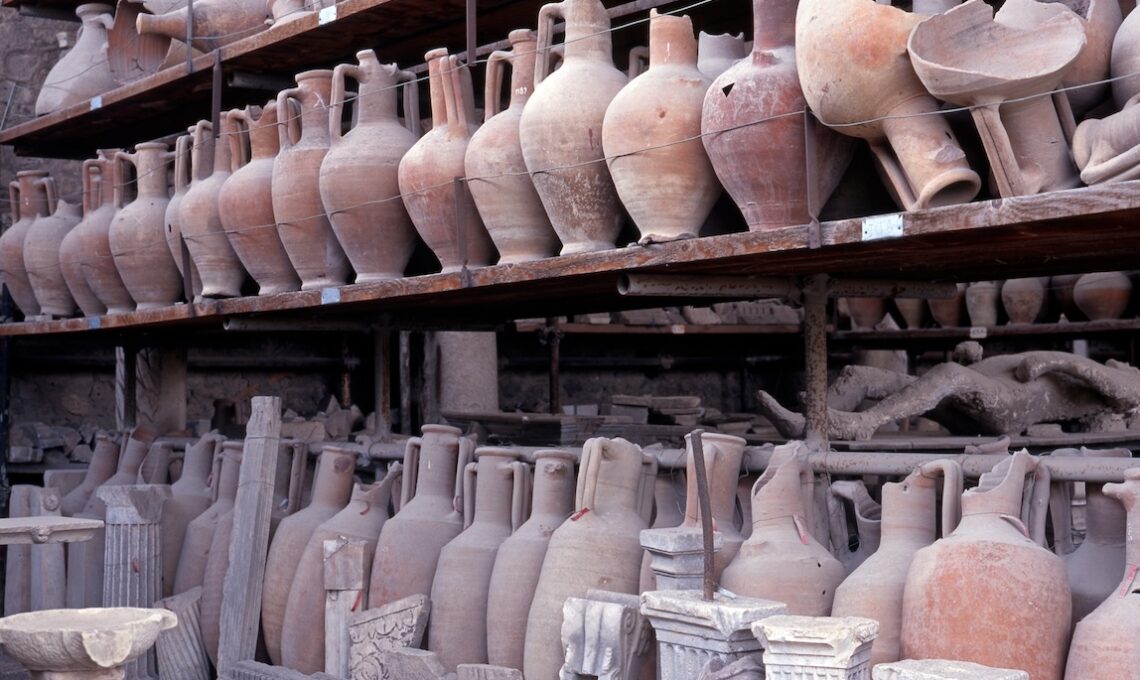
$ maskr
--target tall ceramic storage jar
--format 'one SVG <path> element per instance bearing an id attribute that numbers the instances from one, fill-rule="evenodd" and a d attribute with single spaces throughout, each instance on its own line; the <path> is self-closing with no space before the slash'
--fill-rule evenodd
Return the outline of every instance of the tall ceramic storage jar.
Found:
<path id="1" fill-rule="evenodd" d="M 277 103 L 271 99 L 259 113 L 254 109 L 230 110 L 226 115 L 231 124 L 242 125 L 241 133 L 232 135 L 229 141 L 236 169 L 223 184 L 218 196 L 220 221 L 231 247 L 245 269 L 259 286 L 259 296 L 299 290 L 301 283 L 282 243 L 274 218 L 272 199 L 272 181 L 274 162 L 280 146 L 278 124 L 296 129 L 295 118 L 279 121 Z M 245 140 L 249 140 L 249 162 L 242 162 Z"/>
<path id="2" fill-rule="evenodd" d="M 1131 298 L 1132 284 L 1126 273 L 1120 271 L 1087 273 L 1078 279 L 1073 288 L 1073 300 L 1082 313 L 1091 320 L 1119 319 L 1128 307 Z"/>
<path id="3" fill-rule="evenodd" d="M 306 508 L 287 517 L 279 524 L 270 546 L 267 558 L 262 601 L 262 629 L 268 653 L 274 664 L 281 664 L 283 651 L 282 636 L 285 623 L 285 613 L 293 580 L 299 566 L 299 557 L 320 525 L 337 515 L 348 503 L 353 484 L 353 475 L 355 471 L 355 452 L 327 446 L 322 452 L 313 485 L 312 500 Z"/>
<path id="4" fill-rule="evenodd" d="M 1119 500 L 1106 494 L 1102 484 L 1085 483 L 1086 494 L 1085 519 L 1086 531 L 1084 539 L 1074 551 L 1064 556 L 1072 597 L 1072 625 L 1075 626 L 1113 594 L 1119 582 L 1121 572 L 1126 566 L 1126 543 L 1127 515 Z M 1130 456 L 1128 449 L 1098 450 L 1096 456 Z"/>
<path id="5" fill-rule="evenodd" d="M 648 527 L 647 518 L 643 512 L 646 478 L 643 471 L 643 454 L 640 447 L 625 440 L 597 438 L 585 442 L 579 471 L 574 514 L 555 531 L 550 541 L 528 617 L 523 672 L 527 680 L 551 680 L 558 678 L 563 659 L 561 636 L 563 605 L 567 597 L 582 597 L 591 588 L 634 594 L 638 592 L 641 560 L 640 531 Z"/>
<path id="6" fill-rule="evenodd" d="M 1126 471 L 1124 484 L 1105 484 L 1104 493 L 1120 502 L 1127 511 L 1127 566 L 1118 586 L 1099 607 L 1077 625 L 1069 655 L 1065 676 L 1072 679 L 1103 680 L 1134 677 L 1140 662 L 1140 562 L 1140 469 L 1134 468 Z"/>
<path id="7" fill-rule="evenodd" d="M 240 470 L 240 458 L 222 456 L 217 483 L 217 498 L 206 510 L 189 522 L 186 528 L 175 575 L 173 592 L 178 595 L 196 587 L 202 586 L 204 582 L 209 550 L 220 519 L 232 509 L 236 496 Z M 220 441 L 215 449 L 220 452 Z"/>
<path id="8" fill-rule="evenodd" d="M 209 479 L 215 455 L 222 439 L 218 434 L 207 434 L 194 444 L 187 446 L 184 454 L 181 477 L 171 486 L 171 495 L 164 504 L 161 522 L 163 572 L 163 597 L 169 597 L 174 594 L 175 580 L 184 539 L 190 522 L 208 509 L 210 505 Z"/>
<path id="9" fill-rule="evenodd" d="M 9 197 L 13 223 L 0 237 L 0 277 L 20 310 L 27 317 L 38 315 L 41 311 L 28 278 L 23 255 L 24 241 L 36 218 L 50 214 L 50 203 L 54 196 L 48 197 L 48 185 L 39 182 L 48 176 L 45 171 L 19 171 L 16 180 L 9 184 Z"/>
<path id="10" fill-rule="evenodd" d="M 43 313 L 57 317 L 73 316 L 76 310 L 76 303 L 63 276 L 60 254 L 62 242 L 81 220 L 80 206 L 57 198 L 48 202 L 55 206 L 51 215 L 37 218 L 24 240 L 24 261 L 30 284 Z M 56 197 L 53 178 L 48 177 L 40 181 L 45 184 L 49 196 Z"/>
<path id="11" fill-rule="evenodd" d="M 835 591 L 846 575 L 843 566 L 813 537 L 807 525 L 803 478 L 812 474 L 804 461 L 804 449 L 798 444 L 777 448 L 766 471 L 757 481 L 752 490 L 752 533 L 722 574 L 721 583 L 725 588 L 740 595 L 786 602 L 792 615 L 825 616 L 830 614 Z"/>
<path id="12" fill-rule="evenodd" d="M 136 146 L 136 153 L 119 152 L 117 160 L 130 162 L 135 168 L 136 198 L 128 204 L 123 204 L 127 190 L 127 173 L 121 173 L 118 209 L 109 229 L 109 241 L 115 265 L 128 291 L 139 309 L 151 309 L 172 305 L 181 299 L 183 290 L 182 279 L 168 247 L 165 232 L 165 215 L 169 200 L 167 177 L 167 167 L 171 156 L 165 143 L 144 143 Z"/>
<path id="13" fill-rule="evenodd" d="M 106 312 L 106 308 L 88 284 L 82 268 L 82 261 L 85 255 L 83 242 L 85 226 L 89 217 L 102 203 L 104 185 L 97 173 L 90 173 L 85 165 L 81 171 L 83 206 L 83 216 L 61 241 L 59 249 L 59 266 L 69 291 L 79 308 L 85 316 L 97 316 Z M 112 190 L 107 186 L 106 191 Z"/>
<path id="14" fill-rule="evenodd" d="M 739 34 L 711 34 L 701 31 L 698 35 L 698 68 L 710 81 L 717 78 L 743 58 L 749 54 L 749 48 L 745 42 L 743 33 Z"/>
<path id="15" fill-rule="evenodd" d="M 525 462 L 518 461 L 518 451 L 483 446 L 474 453 L 478 462 L 467 465 L 464 474 L 464 530 L 441 550 L 431 592 L 432 609 L 428 648 L 438 654 L 441 662 L 451 672 L 461 664 L 488 664 L 486 617 L 479 614 L 487 611 L 490 581 L 500 544 L 525 520 L 529 480 L 529 468 Z"/>
<path id="16" fill-rule="evenodd" d="M 640 232 L 643 242 L 696 237 L 722 190 L 700 140 L 702 104 L 710 81 L 697 69 L 697 43 L 689 17 L 662 15 L 651 9 L 650 20 L 649 69 L 626 85 L 612 101 L 605 114 L 602 140 L 608 166 L 619 196 Z"/>
<path id="17" fill-rule="evenodd" d="M 372 566 L 369 593 L 369 607 L 378 607 L 415 594 L 430 596 L 440 551 L 463 529 L 463 516 L 457 509 L 462 507 L 462 474 L 473 448 L 470 440 L 462 437 L 459 428 L 442 425 L 424 425 L 421 436 L 409 439 L 404 456 L 404 475 L 399 512 L 382 528 Z"/>
<path id="18" fill-rule="evenodd" d="M 403 201 L 419 235 L 440 261 L 444 273 L 456 272 L 466 267 L 484 266 L 493 263 L 494 248 L 473 201 L 466 190 L 457 197 L 455 179 L 465 175 L 464 161 L 469 141 L 476 129 L 469 70 L 442 48 L 427 52 L 433 127 L 404 156 L 399 164 L 398 179 Z M 459 224 L 457 201 L 462 203 L 463 223 Z"/>
<path id="19" fill-rule="evenodd" d="M 613 64 L 609 17 L 601 0 L 565 0 L 544 6 L 539 13 L 537 50 L 541 57 L 536 64 L 535 91 L 523 112 L 520 122 L 520 140 L 526 165 L 556 233 L 563 244 L 562 255 L 614 248 L 622 223 L 620 202 L 605 160 L 601 143 L 604 116 L 609 105 L 628 80 Z M 566 22 L 564 62 L 557 71 L 550 73 L 550 57 L 555 21 L 560 18 Z"/>
<path id="20" fill-rule="evenodd" d="M 334 69 L 330 113 L 330 148 L 320 167 L 320 194 L 334 232 L 356 274 L 355 283 L 366 283 L 401 277 L 413 253 L 417 240 L 415 229 L 400 196 L 398 173 L 401 159 L 416 142 L 420 133 L 418 94 L 415 74 L 401 70 L 394 64 L 381 64 L 373 50 L 357 52 L 358 65 L 341 64 Z M 356 79 L 358 86 L 353 108 L 356 114 L 354 128 L 342 135 L 342 118 L 348 93 L 345 86 L 347 78 Z M 401 81 L 403 86 L 404 122 L 400 121 L 397 109 L 397 95 Z"/>
<path id="21" fill-rule="evenodd" d="M 179 210 L 183 240 L 198 271 L 202 282 L 201 296 L 209 298 L 240 296 L 246 273 L 226 236 L 222 223 L 219 196 L 221 189 L 232 173 L 232 161 L 230 139 L 235 136 L 236 128 L 232 119 L 225 116 L 222 122 L 221 134 L 216 136 L 212 126 L 200 124 L 197 129 L 205 132 L 195 142 L 212 151 L 213 169 L 208 173 L 202 167 L 183 198 Z"/>
<path id="22" fill-rule="evenodd" d="M 962 521 L 952 534 L 917 552 L 908 573 L 903 602 L 901 657 L 955 659 L 996 667 L 1025 670 L 1033 680 L 1062 680 L 1070 630 L 1071 594 L 1062 560 L 1036 542 L 1044 539 L 1044 512 L 1038 512 L 1032 534 L 1020 518 L 1026 474 L 1037 473 L 1029 505 L 1040 510 L 1048 500 L 1047 471 L 1026 453 L 1021 451 L 981 477 L 979 485 L 962 496 Z"/>
<path id="23" fill-rule="evenodd" d="M 370 485 L 356 484 L 347 505 L 315 530 L 300 555 L 288 594 L 282 631 L 282 665 L 305 674 L 319 673 L 325 669 L 325 627 L 323 617 L 313 616 L 313 612 L 322 611 L 325 601 L 325 592 L 322 586 L 324 563 L 324 541 L 332 539 L 343 538 L 364 541 L 364 560 L 370 565 L 380 532 L 388 517 L 387 510 L 393 485 L 401 473 L 401 467 L 397 462 L 382 480 Z M 356 455 L 352 450 L 327 447 L 347 455 Z M 367 603 L 362 601 L 358 609 L 366 609 Z"/>
<path id="24" fill-rule="evenodd" d="M 1040 314 L 1045 302 L 1047 293 L 1046 286 L 1048 282 L 1048 277 L 1032 277 L 1005 280 L 1001 288 L 1001 300 L 1010 324 L 1026 324 L 1033 323 Z"/>
<path id="25" fill-rule="evenodd" d="M 536 60 L 536 37 L 533 31 L 518 28 L 509 34 L 511 50 L 493 52 L 488 59 L 484 102 L 486 118 L 484 124 L 472 137 L 466 153 L 465 168 L 469 188 L 490 236 L 500 254 L 499 264 L 536 260 L 554 255 L 560 245 L 526 168 L 519 136 L 519 125 L 523 111 L 534 89 L 534 72 Z M 506 65 L 511 67 L 510 103 L 507 109 L 500 111 L 500 103 Z"/>
<path id="26" fill-rule="evenodd" d="M 114 474 L 117 468 L 119 455 L 119 445 L 103 433 L 96 436 L 92 457 L 86 473 L 82 482 L 63 497 L 60 503 L 61 515 L 70 517 L 82 512 L 95 490 Z"/>
<path id="27" fill-rule="evenodd" d="M 329 148 L 329 103 L 333 71 L 329 70 L 309 70 L 295 76 L 298 87 L 279 92 L 277 100 L 278 117 L 291 110 L 290 101 L 297 102 L 300 108 L 301 132 L 295 144 L 286 125 L 278 125 L 280 150 L 274 162 L 272 185 L 272 204 L 280 239 L 301 281 L 303 291 L 343 285 L 348 281 L 349 269 L 346 255 L 337 241 L 322 204 L 319 182 L 320 168 Z"/>
<path id="28" fill-rule="evenodd" d="M 900 643 L 903 596 L 908 570 L 915 553 L 935 541 L 938 527 L 936 513 L 937 493 L 936 476 L 940 471 L 943 475 L 942 534 L 949 534 L 957 524 L 963 481 L 961 470 L 957 463 L 947 460 L 927 464 L 913 472 L 901 482 L 885 484 L 882 489 L 883 507 L 879 548 L 845 579 L 836 591 L 831 615 L 836 617 L 855 616 L 871 618 L 879 622 L 879 634 L 873 644 L 871 657 L 873 665 L 901 659 Z"/>
<path id="29" fill-rule="evenodd" d="M 224 577 L 229 563 L 231 542 L 234 520 L 234 503 L 230 502 L 224 510 L 218 513 L 216 523 L 206 557 L 199 607 L 200 611 L 199 620 L 200 629 L 207 653 L 212 662 L 217 666 Z M 223 466 L 229 460 L 235 460 L 240 473 L 241 462 L 244 446 L 242 441 L 228 441 L 223 444 Z"/>
<path id="30" fill-rule="evenodd" d="M 173 192 L 169 201 L 164 219 L 167 243 L 180 276 L 184 276 L 184 243 L 180 211 L 182 200 L 188 191 L 196 170 L 195 166 L 200 164 L 207 151 L 194 142 L 205 133 L 199 132 L 206 124 L 206 120 L 188 129 L 191 134 L 179 136 L 175 141 L 173 187 Z M 196 265 L 186 249 L 185 256 L 190 265 L 191 293 L 194 299 L 200 298 L 202 288 L 201 279 Z M 203 170 L 198 166 L 197 171 Z"/>
<path id="31" fill-rule="evenodd" d="M 89 214 L 82 231 L 83 256 L 80 265 L 89 286 L 106 308 L 108 313 L 114 314 L 135 311 L 135 302 L 128 291 L 115 263 L 110 242 L 110 228 L 121 201 L 121 168 L 116 159 L 119 149 L 105 149 L 99 151 L 100 159 L 85 161 L 84 166 L 86 172 L 97 173 L 103 186 L 104 202 Z"/>
<path id="32" fill-rule="evenodd" d="M 74 46 L 53 66 L 46 78 L 35 103 L 35 114 L 41 116 L 83 102 L 112 89 L 118 84 L 112 76 L 107 58 L 108 37 L 106 32 L 111 27 L 113 7 L 109 4 L 91 3 L 80 5 L 74 10 L 81 22 Z"/>
<path id="33" fill-rule="evenodd" d="M 746 440 L 736 436 L 714 433 L 705 433 L 701 438 L 709 487 L 710 505 L 716 530 L 723 536 L 723 547 L 714 555 L 714 573 L 719 578 L 723 571 L 739 552 L 744 538 L 735 523 L 737 483 L 741 475 L 741 468 Z M 686 465 L 686 499 L 684 519 L 681 526 L 700 529 L 701 523 L 692 435 L 686 435 L 687 460 Z"/>
<path id="34" fill-rule="evenodd" d="M 529 519 L 499 546 L 489 584 L 486 613 L 488 663 L 522 670 L 527 619 L 551 535 L 573 511 L 575 484 L 574 467 L 576 456 L 566 451 L 544 450 L 535 454 L 532 508 Z"/>

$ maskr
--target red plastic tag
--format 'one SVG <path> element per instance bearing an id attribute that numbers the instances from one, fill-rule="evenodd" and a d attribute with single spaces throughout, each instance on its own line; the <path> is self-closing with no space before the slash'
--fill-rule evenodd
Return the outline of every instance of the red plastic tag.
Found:
<path id="1" fill-rule="evenodd" d="M 573 514 L 570 518 L 570 521 L 576 521 L 589 512 L 589 508 L 584 508 Z"/>
<path id="2" fill-rule="evenodd" d="M 371 503 L 366 501 L 365 506 L 363 511 L 358 514 L 361 516 L 363 516 L 369 513 L 371 508 Z"/>
<path id="3" fill-rule="evenodd" d="M 1140 565 L 1132 564 L 1128 566 L 1122 588 L 1117 596 L 1122 598 L 1128 595 L 1131 591 L 1137 575 L 1138 571 L 1140 571 Z"/>

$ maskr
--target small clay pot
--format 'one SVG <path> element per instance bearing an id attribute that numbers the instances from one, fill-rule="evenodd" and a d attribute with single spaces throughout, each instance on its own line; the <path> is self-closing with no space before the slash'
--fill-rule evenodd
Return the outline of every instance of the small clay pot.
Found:
<path id="1" fill-rule="evenodd" d="M 1132 281 L 1122 272 L 1100 272 L 1085 274 L 1078 279 L 1073 290 L 1073 296 L 1076 306 L 1091 320 L 1119 319 L 1128 307 L 1132 289 Z"/>
<path id="2" fill-rule="evenodd" d="M 1009 318 L 1008 324 L 1026 324 L 1033 323 L 1041 313 L 1044 304 L 1046 293 L 1045 285 L 1048 279 L 1044 277 L 1033 277 L 1029 278 L 1008 279 L 1001 287 L 1001 297 L 1003 306 Z"/>

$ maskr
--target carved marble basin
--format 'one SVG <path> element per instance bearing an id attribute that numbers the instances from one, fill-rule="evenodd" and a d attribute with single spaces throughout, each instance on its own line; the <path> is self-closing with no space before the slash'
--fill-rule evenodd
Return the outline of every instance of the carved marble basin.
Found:
<path id="1" fill-rule="evenodd" d="M 18 614 L 0 619 L 0 644 L 6 653 L 33 672 L 44 671 L 69 673 L 113 669 L 140 656 L 154 644 L 160 632 L 177 626 L 177 617 L 168 610 L 131 608 L 92 608 L 88 609 L 60 609 Z"/>

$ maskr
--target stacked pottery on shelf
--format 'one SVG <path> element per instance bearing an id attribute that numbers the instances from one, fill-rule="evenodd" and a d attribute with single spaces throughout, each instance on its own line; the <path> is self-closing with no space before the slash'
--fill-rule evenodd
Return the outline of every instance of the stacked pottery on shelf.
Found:
<path id="1" fill-rule="evenodd" d="M 213 503 L 204 511 L 190 521 L 186 527 L 174 580 L 173 593 L 177 595 L 196 587 L 203 586 L 208 561 L 209 553 L 220 519 L 232 510 L 236 497 L 240 471 L 240 457 L 222 455 L 220 468 L 217 474 L 216 497 Z"/>
<path id="2" fill-rule="evenodd" d="M 241 264 L 258 285 L 258 295 L 267 295 L 298 290 L 301 284 L 281 240 L 274 217 L 273 206 L 272 179 L 275 160 L 280 147 L 278 128 L 279 122 L 277 103 L 271 99 L 259 112 L 251 108 L 230 111 L 225 115 L 231 126 L 242 125 L 241 132 L 229 138 L 235 168 L 218 193 L 219 216 L 228 241 Z M 241 153 L 248 142 L 248 159 Z M 287 128 L 292 121 L 284 121 Z"/>
<path id="3" fill-rule="evenodd" d="M 171 487 L 171 495 L 164 503 L 161 520 L 163 584 L 163 597 L 169 597 L 175 594 L 175 579 L 185 537 L 189 524 L 208 509 L 211 503 L 209 480 L 216 452 L 223 438 L 215 434 L 207 434 L 197 442 L 186 447 L 180 477 Z"/>
<path id="4" fill-rule="evenodd" d="M 488 58 L 484 104 L 486 120 L 471 138 L 465 157 L 465 171 L 470 191 L 491 239 L 500 254 L 498 263 L 505 264 L 542 259 L 556 254 L 560 244 L 526 168 L 520 140 L 520 120 L 534 89 L 537 38 L 533 30 L 519 29 L 510 32 L 511 51 L 495 51 Z M 501 92 L 504 81 L 503 71 L 509 63 L 511 70 L 509 107 L 500 111 Z"/>
<path id="5" fill-rule="evenodd" d="M 45 171 L 19 171 L 16 180 L 9 184 L 9 197 L 13 223 L 0 237 L 0 277 L 7 288 L 13 300 L 25 317 L 38 316 L 41 310 L 30 283 L 24 260 L 24 241 L 37 218 L 49 215 L 55 196 L 48 196 L 49 189 L 54 190 L 54 186 L 40 182 L 48 176 Z"/>
<path id="6" fill-rule="evenodd" d="M 113 8 L 110 4 L 90 3 L 77 6 L 75 12 L 81 22 L 74 46 L 52 67 L 39 91 L 35 104 L 35 115 L 40 116 L 57 111 L 88 100 L 114 88 L 117 84 L 111 73 L 107 57 L 108 38 L 107 31 L 111 26 Z"/>
<path id="7" fill-rule="evenodd" d="M 235 496 L 216 512 L 216 521 L 205 557 L 199 604 L 199 625 L 206 651 L 212 663 L 216 666 L 218 662 L 223 589 L 224 578 L 230 559 L 230 550 L 233 531 L 236 497 L 236 491 Z M 244 445 L 242 441 L 225 441 L 222 447 L 222 465 L 230 464 L 237 469 L 239 478 Z"/>
<path id="8" fill-rule="evenodd" d="M 135 304 L 115 264 L 110 241 L 110 230 L 119 204 L 122 191 L 120 179 L 121 170 L 120 165 L 115 159 L 119 149 L 99 150 L 100 159 L 84 161 L 84 172 L 96 174 L 103 188 L 103 203 L 88 214 L 86 218 L 74 232 L 79 233 L 81 255 L 80 264 L 88 285 L 110 314 L 126 313 L 135 310 Z"/>
<path id="9" fill-rule="evenodd" d="M 520 120 L 520 142 L 526 166 L 552 225 L 562 244 L 561 254 L 566 255 L 614 248 L 622 225 L 620 201 L 604 157 L 602 145 L 603 121 L 608 107 L 628 80 L 613 64 L 609 15 L 600 0 L 565 0 L 541 7 L 538 19 L 538 58 L 535 70 L 535 92 L 527 103 Z M 555 20 L 562 19 L 566 27 L 562 66 L 551 74 L 551 60 Z"/>
<path id="10" fill-rule="evenodd" d="M 268 5 L 265 0 L 197 0 L 188 7 L 183 7 L 160 15 L 140 14 L 137 19 L 137 33 L 144 35 L 151 34 L 165 36 L 175 40 L 184 41 L 188 33 L 188 23 L 192 30 L 191 47 L 204 52 L 215 50 L 225 45 L 250 36 L 267 27 Z"/>
<path id="11" fill-rule="evenodd" d="M 965 293 L 965 302 L 970 325 L 977 327 L 992 327 L 997 325 L 1000 296 L 1001 281 L 980 281 L 970 283 L 967 287 Z"/>
<path id="12" fill-rule="evenodd" d="M 30 286 L 43 314 L 58 317 L 72 316 L 76 310 L 76 303 L 69 289 L 61 267 L 60 249 L 63 241 L 79 222 L 81 218 L 80 206 L 57 198 L 54 179 L 47 177 L 41 180 L 47 190 L 49 202 L 54 208 L 51 215 L 38 217 L 25 237 L 23 256 Z"/>
<path id="13" fill-rule="evenodd" d="M 320 168 L 320 195 L 334 233 L 355 271 L 355 283 L 369 283 L 402 277 L 417 243 L 416 231 L 401 199 L 398 172 L 401 160 L 420 136 L 418 87 L 414 73 L 399 70 L 395 64 L 381 64 L 373 50 L 357 52 L 358 65 L 342 64 L 334 68 L 329 115 L 330 148 Z M 355 113 L 352 130 L 342 134 L 343 116 L 349 97 L 345 81 L 351 78 L 359 84 L 352 104 Z M 403 86 L 404 120 L 401 124 L 397 108 L 397 96 L 401 82 Z"/>
<path id="14" fill-rule="evenodd" d="M 1131 280 L 1123 271 L 1087 273 L 1076 280 L 1072 293 L 1074 303 L 1090 321 L 1120 319 L 1129 306 L 1132 289 Z"/>
<path id="15" fill-rule="evenodd" d="M 60 272 L 73 299 L 81 312 L 86 316 L 97 316 L 105 313 L 106 309 L 89 285 L 83 271 L 82 262 L 84 256 L 83 245 L 84 226 L 91 215 L 103 202 L 103 192 L 112 190 L 108 185 L 105 189 L 99 174 L 90 172 L 85 165 L 81 171 L 81 176 L 83 211 L 81 219 L 63 238 L 60 244 L 58 253 Z"/>
<path id="16" fill-rule="evenodd" d="M 1048 281 L 1048 277 L 1032 277 L 1005 280 L 1001 287 L 1001 300 L 1010 324 L 1029 324 L 1034 322 L 1041 313 L 1045 303 L 1047 295 L 1046 285 Z"/>
<path id="17" fill-rule="evenodd" d="M 398 181 L 403 202 L 418 234 L 440 261 L 443 273 L 458 272 L 465 268 L 486 266 L 494 262 L 494 246 L 469 192 L 455 179 L 464 177 L 466 152 L 472 135 L 476 130 L 470 70 L 442 47 L 424 55 L 428 64 L 430 97 L 432 112 L 432 127 L 399 161 Z"/>
<path id="18" fill-rule="evenodd" d="M 164 218 L 166 240 L 180 277 L 185 277 L 184 267 L 189 263 L 191 284 L 191 296 L 196 301 L 201 295 L 202 285 L 197 266 L 189 255 L 182 233 L 181 204 L 197 172 L 202 170 L 201 165 L 204 161 L 206 150 L 198 147 L 194 140 L 200 136 L 199 127 L 203 122 L 188 129 L 189 134 L 180 136 L 175 140 L 173 190 Z"/>
<path id="19" fill-rule="evenodd" d="M 963 311 L 966 289 L 966 283 L 956 283 L 956 293 L 952 298 L 939 299 L 931 298 L 926 301 L 930 311 L 930 315 L 938 326 L 945 328 L 957 327 L 962 325 Z"/>
<path id="20" fill-rule="evenodd" d="M 1104 492 L 1104 485 L 1085 482 L 1085 538 L 1074 551 L 1063 556 L 1072 595 L 1072 625 L 1075 626 L 1114 593 L 1126 564 L 1127 516 L 1120 502 Z M 1082 452 L 1099 457 L 1131 457 L 1130 452 L 1125 448 Z"/>

